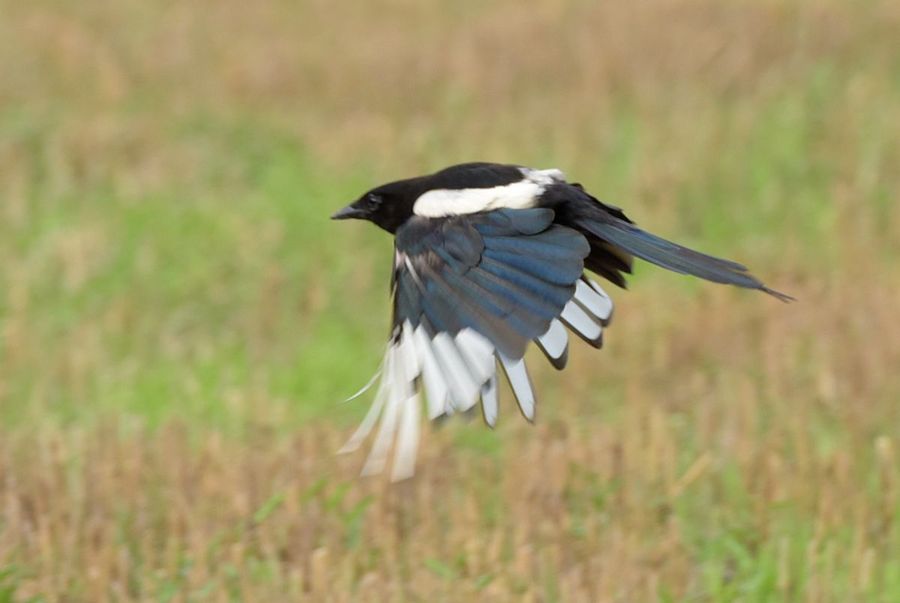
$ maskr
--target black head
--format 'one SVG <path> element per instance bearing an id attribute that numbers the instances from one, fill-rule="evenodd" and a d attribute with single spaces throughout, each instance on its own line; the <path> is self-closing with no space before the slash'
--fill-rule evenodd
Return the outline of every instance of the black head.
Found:
<path id="1" fill-rule="evenodd" d="M 392 234 L 413 215 L 413 205 L 420 192 L 420 187 L 415 186 L 416 179 L 410 179 L 386 184 L 371 190 L 363 195 L 356 201 L 332 215 L 332 219 L 362 219 L 370 221 Z"/>

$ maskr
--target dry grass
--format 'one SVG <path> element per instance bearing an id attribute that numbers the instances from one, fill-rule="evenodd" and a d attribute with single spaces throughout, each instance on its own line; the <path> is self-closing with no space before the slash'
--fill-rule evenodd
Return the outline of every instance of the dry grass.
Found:
<path id="1" fill-rule="evenodd" d="M 772 408 L 767 393 L 732 372 L 728 400 L 716 400 L 717 386 L 697 383 L 694 404 L 679 413 L 658 404 L 659 390 L 634 384 L 616 425 L 578 425 L 577 418 L 542 423 L 536 428 L 503 428 L 508 453 L 486 455 L 454 446 L 443 433 L 431 438 L 416 479 L 397 485 L 356 478 L 357 461 L 332 455 L 341 438 L 333 429 L 306 428 L 289 439 L 274 439 L 263 428 L 238 445 L 214 433 L 191 439 L 186 429 L 173 426 L 150 434 L 121 425 L 38 434 L 18 434 L 0 446 L 0 500 L 5 521 L 1 553 L 13 559 L 19 596 L 41 593 L 48 600 L 318 601 L 457 600 L 473 597 L 489 600 L 646 601 L 675 597 L 687 600 L 888 601 L 898 586 L 898 471 L 895 443 L 889 436 L 867 437 L 835 420 L 835 442 L 822 441 L 809 420 L 818 413 L 819 395 L 789 401 L 790 408 Z"/>
<path id="2" fill-rule="evenodd" d="M 900 55 L 895 47 L 900 16 L 896 3 L 669 0 L 635 3 L 541 2 L 456 3 L 194 2 L 0 2 L 0 386 L 0 601 L 623 601 L 900 601 L 900 323 L 896 320 L 900 283 L 900 170 Z M 396 486 L 355 477 L 361 458 L 333 456 L 363 405 L 334 406 L 374 367 L 387 321 L 387 240 L 369 228 L 328 224 L 328 212 L 375 182 L 453 162 L 482 158 L 561 166 L 653 230 L 744 261 L 801 302 L 787 306 L 744 292 L 693 283 L 640 266 L 633 292 L 617 294 L 617 318 L 601 354 L 578 348 L 562 376 L 536 362 L 535 379 L 542 394 L 537 427 L 526 426 L 507 404 L 497 432 L 455 422 L 428 433 L 416 479 Z"/>
<path id="3" fill-rule="evenodd" d="M 678 600 L 890 601 L 900 586 L 896 552 L 900 550 L 897 377 L 892 368 L 900 359 L 900 339 L 866 352 L 872 332 L 895 332 L 891 302 L 897 283 L 863 291 L 808 289 L 801 297 L 829 299 L 822 312 L 833 317 L 852 305 L 861 311 L 826 328 L 800 304 L 785 308 L 725 291 L 668 295 L 685 310 L 673 324 L 668 310 L 652 303 L 668 287 L 651 283 L 621 305 L 646 310 L 643 320 L 622 316 L 606 352 L 618 356 L 597 369 L 595 355 L 581 348 L 572 360 L 574 375 L 600 371 L 592 380 L 539 375 L 541 385 L 560 388 L 534 428 L 523 424 L 507 400 L 501 428 L 486 442 L 465 443 L 478 424 L 450 425 L 429 434 L 415 480 L 397 485 L 356 478 L 360 458 L 333 455 L 346 433 L 320 423 L 285 436 L 274 417 L 260 417 L 240 439 L 175 423 L 149 433 L 139 420 L 12 432 L 0 443 L 0 502 L 4 519 L 0 555 L 8 560 L 19 598 L 40 593 L 48 600 L 309 601 L 459 600 L 472 597 L 490 600 L 633 601 Z"/>

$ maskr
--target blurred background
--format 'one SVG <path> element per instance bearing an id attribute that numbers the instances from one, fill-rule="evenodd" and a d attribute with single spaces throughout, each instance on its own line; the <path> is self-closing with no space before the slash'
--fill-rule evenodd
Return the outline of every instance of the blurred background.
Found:
<path id="1" fill-rule="evenodd" d="M 637 3 L 548 0 L 450 3 L 283 1 L 0 0 L 0 602 L 31 601 L 900 601 L 900 210 L 900 3 L 885 1 L 656 0 Z M 536 356 L 532 374 L 540 395 L 537 425 L 525 424 L 505 391 L 498 430 L 459 420 L 425 432 L 416 478 L 400 484 L 357 478 L 363 455 L 333 455 L 368 407 L 367 399 L 341 405 L 378 367 L 389 325 L 390 237 L 367 224 L 330 223 L 327 216 L 374 185 L 473 159 L 559 168 L 653 232 L 747 264 L 770 285 L 798 297 L 794 305 L 638 265 L 629 291 L 615 291 L 616 317 L 601 353 L 575 342 L 568 371 L 558 375 Z"/>

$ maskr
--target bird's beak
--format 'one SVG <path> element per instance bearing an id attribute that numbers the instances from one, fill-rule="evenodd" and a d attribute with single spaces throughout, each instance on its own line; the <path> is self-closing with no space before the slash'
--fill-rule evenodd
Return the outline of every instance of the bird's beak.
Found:
<path id="1" fill-rule="evenodd" d="M 337 220 L 350 219 L 363 219 L 367 217 L 367 213 L 363 210 L 351 204 L 338 211 L 331 216 L 331 219 Z"/>

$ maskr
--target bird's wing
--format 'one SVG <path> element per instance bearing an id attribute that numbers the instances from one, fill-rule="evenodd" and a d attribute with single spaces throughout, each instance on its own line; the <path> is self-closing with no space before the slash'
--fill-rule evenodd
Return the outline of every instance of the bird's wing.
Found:
<path id="1" fill-rule="evenodd" d="M 493 427 L 497 419 L 497 360 L 504 369 L 523 415 L 530 420 L 534 417 L 534 397 L 523 359 L 528 343 L 535 340 L 557 369 L 565 364 L 568 340 L 565 326 L 599 348 L 603 325 L 610 315 L 613 304 L 601 289 L 583 278 L 584 260 L 591 248 L 583 235 L 572 229 L 554 224 L 554 211 L 538 208 L 496 211 L 443 218 L 414 217 L 396 232 L 393 286 L 394 315 L 392 329 L 376 399 L 366 419 L 344 449 L 355 449 L 381 418 L 380 426 L 363 473 L 379 472 L 385 467 L 392 444 L 396 441 L 392 478 L 401 479 L 412 474 L 418 439 L 420 407 L 417 380 L 423 385 L 429 419 L 471 409 L 481 400 L 484 420 Z"/>

